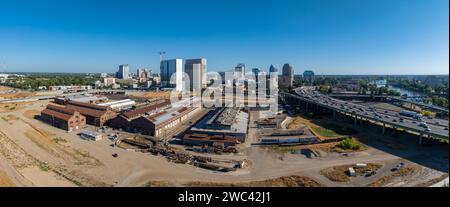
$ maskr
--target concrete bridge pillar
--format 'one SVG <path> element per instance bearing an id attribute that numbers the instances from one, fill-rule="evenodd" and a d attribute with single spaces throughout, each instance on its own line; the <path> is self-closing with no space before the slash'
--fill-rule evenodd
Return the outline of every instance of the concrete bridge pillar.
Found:
<path id="1" fill-rule="evenodd" d="M 423 135 L 424 134 L 420 133 L 419 140 L 419 145 L 422 145 L 423 141 Z"/>
<path id="2" fill-rule="evenodd" d="M 386 129 L 385 123 L 383 123 L 382 132 L 383 136 L 385 133 L 385 127 Z"/>
<path id="3" fill-rule="evenodd" d="M 334 110 L 332 110 L 333 115 L 333 119 L 336 119 L 336 111 Z"/>
<path id="4" fill-rule="evenodd" d="M 357 125 L 358 118 L 356 114 L 354 117 L 354 125 Z"/>

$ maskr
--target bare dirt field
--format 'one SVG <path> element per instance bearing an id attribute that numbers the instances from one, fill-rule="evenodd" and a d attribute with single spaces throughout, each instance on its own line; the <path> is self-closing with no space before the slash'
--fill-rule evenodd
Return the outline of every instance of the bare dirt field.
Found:
<path id="1" fill-rule="evenodd" d="M 34 116 L 40 115 L 40 111 L 39 110 L 35 110 L 36 109 L 32 110 L 26 110 L 23 114 L 23 116 L 29 119 L 33 119 L 36 117 Z"/>
<path id="2" fill-rule="evenodd" d="M 354 167 L 355 166 L 353 165 L 345 165 L 341 166 L 338 166 L 325 169 L 320 171 L 321 174 L 330 180 L 336 182 L 346 182 L 350 181 L 351 177 L 349 176 L 347 171 L 350 167 Z M 356 176 L 360 176 L 369 171 L 375 172 L 382 167 L 382 165 L 373 163 L 368 163 L 366 167 L 356 168 L 354 168 Z"/>
<path id="3" fill-rule="evenodd" d="M 413 167 L 405 167 L 389 175 L 387 175 L 368 185 L 368 186 L 373 187 L 375 187 L 386 186 L 386 184 L 397 178 L 402 177 L 406 177 L 414 173 L 417 170 Z"/>
<path id="4" fill-rule="evenodd" d="M 15 89 L 7 86 L 0 86 L 0 91 L 10 91 Z"/>
<path id="5" fill-rule="evenodd" d="M 285 176 L 277 178 L 259 181 L 243 182 L 232 183 L 218 182 L 204 182 L 200 181 L 190 182 L 178 184 L 167 181 L 150 181 L 142 186 L 149 187 L 173 187 L 177 186 L 190 187 L 324 187 L 326 186 L 310 178 L 303 176 L 291 175 L 293 176 Z"/>
<path id="6" fill-rule="evenodd" d="M 11 99 L 22 98 L 26 98 L 31 97 L 36 95 L 36 93 L 32 92 L 22 92 L 18 93 L 4 93 L 0 94 L 0 97 L 6 99 Z"/>
<path id="7" fill-rule="evenodd" d="M 0 169 L 0 187 L 11 187 L 15 186 L 7 174 Z"/>
<path id="8" fill-rule="evenodd" d="M 29 102 L 21 102 L 19 103 L 0 103 L 0 113 L 3 113 L 15 111 L 22 109 L 27 105 L 31 103 Z"/>
<path id="9" fill-rule="evenodd" d="M 237 183 L 226 183 L 204 182 L 192 182 L 184 184 L 188 187 L 325 187 L 325 185 L 305 176 L 298 176 L 292 175 L 294 176 L 287 176 L 271 179 L 260 181 L 256 181 Z"/>

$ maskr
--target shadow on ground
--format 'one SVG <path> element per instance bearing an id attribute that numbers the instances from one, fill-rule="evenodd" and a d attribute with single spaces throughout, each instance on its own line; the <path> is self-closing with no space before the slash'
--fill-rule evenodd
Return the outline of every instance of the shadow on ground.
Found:
<path id="1" fill-rule="evenodd" d="M 312 118 L 308 117 L 303 114 L 296 114 L 307 119 L 319 126 L 333 130 L 344 135 L 349 135 L 359 139 L 360 142 L 371 148 L 385 152 L 401 158 L 435 170 L 448 173 L 449 171 L 449 145 L 450 144 L 431 139 L 423 139 L 422 144 L 419 144 L 419 136 L 406 132 L 387 128 L 385 135 L 382 134 L 382 127 L 373 124 L 365 123 L 360 123 L 354 126 L 354 120 L 350 118 L 342 118 L 335 120 L 331 119 L 325 114 L 317 115 Z"/>

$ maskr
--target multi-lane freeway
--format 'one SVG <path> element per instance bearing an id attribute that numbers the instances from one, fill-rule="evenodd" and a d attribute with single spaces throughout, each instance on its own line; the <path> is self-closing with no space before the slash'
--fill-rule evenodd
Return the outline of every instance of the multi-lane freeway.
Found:
<path id="1" fill-rule="evenodd" d="M 282 93 L 281 94 L 284 98 L 297 99 L 307 103 L 333 110 L 333 113 L 340 113 L 345 115 L 355 117 L 355 123 L 359 120 L 367 120 L 377 124 L 381 124 L 384 128 L 388 126 L 406 130 L 419 134 L 422 136 L 432 138 L 443 139 L 448 140 L 449 136 L 449 132 L 448 128 L 449 124 L 449 120 L 440 119 L 429 117 L 424 117 L 420 119 L 401 115 L 396 111 L 380 109 L 374 107 L 357 104 L 329 97 L 318 92 L 312 87 L 302 87 L 294 90 L 296 94 Z"/>

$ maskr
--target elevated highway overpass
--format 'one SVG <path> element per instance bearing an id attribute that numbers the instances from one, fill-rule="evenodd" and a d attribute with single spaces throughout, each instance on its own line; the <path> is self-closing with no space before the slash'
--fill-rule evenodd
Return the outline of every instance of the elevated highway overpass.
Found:
<path id="1" fill-rule="evenodd" d="M 421 107 L 427 109 L 440 113 L 444 113 L 448 115 L 450 111 L 446 108 L 420 102 L 394 96 L 381 95 L 377 95 L 355 94 L 330 94 L 329 96 L 334 98 L 343 99 L 364 99 L 369 100 L 367 99 L 383 100 L 387 100 L 391 101 L 407 103 L 416 105 Z"/>
<path id="2" fill-rule="evenodd" d="M 314 108 L 319 109 L 324 109 L 328 110 L 332 113 L 334 118 L 339 114 L 350 117 L 354 119 L 355 124 L 365 121 L 382 126 L 382 132 L 385 133 L 386 126 L 387 127 L 404 130 L 418 135 L 422 138 L 426 138 L 444 140 L 448 142 L 449 136 L 448 126 L 449 122 L 447 120 L 432 118 L 434 119 L 425 119 L 421 121 L 415 120 L 413 118 L 401 116 L 397 112 L 378 109 L 358 104 L 351 103 L 320 94 L 312 89 L 297 88 L 294 93 L 280 93 L 280 97 L 291 103 L 304 103 L 307 110 Z M 421 122 L 426 123 L 427 127 L 421 126 Z"/>

